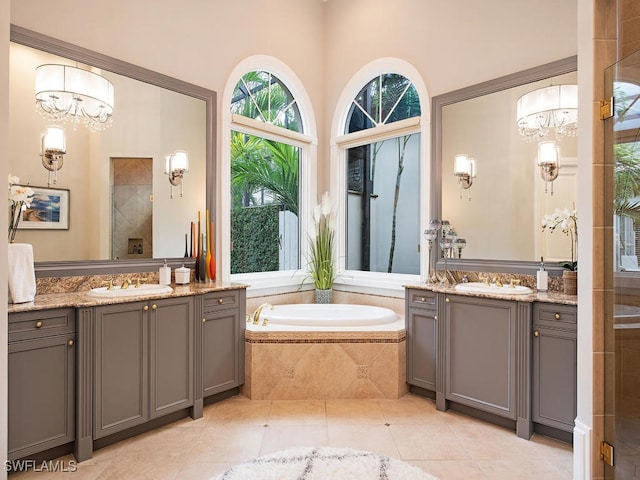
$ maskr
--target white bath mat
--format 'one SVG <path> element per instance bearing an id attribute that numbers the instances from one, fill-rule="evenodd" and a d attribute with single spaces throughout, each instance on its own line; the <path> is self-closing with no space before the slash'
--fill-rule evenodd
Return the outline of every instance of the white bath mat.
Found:
<path id="1" fill-rule="evenodd" d="M 375 453 L 344 448 L 322 447 L 307 447 L 282 451 L 248 460 L 229 469 L 211 480 L 337 480 L 437 480 L 437 478 L 424 472 L 420 469 L 399 460 L 375 454 Z"/>

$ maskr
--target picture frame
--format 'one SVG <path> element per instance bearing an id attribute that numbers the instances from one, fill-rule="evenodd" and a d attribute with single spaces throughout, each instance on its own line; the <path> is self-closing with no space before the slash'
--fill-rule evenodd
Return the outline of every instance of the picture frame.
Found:
<path id="1" fill-rule="evenodd" d="M 31 188 L 34 192 L 30 207 L 23 211 L 21 220 L 17 229 L 26 230 L 69 230 L 69 224 L 70 191 L 67 189 L 62 189 L 24 185 Z"/>

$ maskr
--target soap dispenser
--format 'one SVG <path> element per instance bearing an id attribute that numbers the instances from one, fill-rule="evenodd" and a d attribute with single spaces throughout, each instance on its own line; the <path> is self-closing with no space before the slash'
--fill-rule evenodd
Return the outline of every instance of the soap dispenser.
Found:
<path id="1" fill-rule="evenodd" d="M 538 291 L 548 291 L 548 273 L 544 266 L 543 257 L 541 257 L 541 262 L 539 271 L 537 271 L 537 278 L 536 287 Z"/>
<path id="2" fill-rule="evenodd" d="M 164 264 L 159 270 L 159 282 L 160 284 L 169 285 L 171 284 L 171 269 L 167 264 L 167 262 L 165 258 Z"/>

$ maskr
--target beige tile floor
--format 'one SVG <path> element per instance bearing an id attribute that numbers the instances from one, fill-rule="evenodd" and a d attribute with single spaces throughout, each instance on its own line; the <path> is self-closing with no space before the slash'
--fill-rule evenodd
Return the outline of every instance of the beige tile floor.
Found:
<path id="1" fill-rule="evenodd" d="M 538 435 L 529 441 L 518 438 L 512 431 L 480 421 L 452 411 L 438 413 L 432 400 L 408 394 L 398 400 L 345 400 L 309 401 L 287 400 L 280 401 L 252 400 L 239 396 L 205 407 L 204 417 L 195 421 L 188 418 L 96 451 L 93 458 L 77 465 L 77 471 L 49 473 L 31 471 L 9 475 L 10 480 L 38 480 L 65 478 L 76 480 L 122 480 L 126 479 L 181 480 L 195 480 L 208 479 L 234 464 L 253 457 L 293 447 L 326 445 L 372 451 L 411 463 L 444 480 L 505 479 L 572 479 L 572 450 L 569 445 Z"/>

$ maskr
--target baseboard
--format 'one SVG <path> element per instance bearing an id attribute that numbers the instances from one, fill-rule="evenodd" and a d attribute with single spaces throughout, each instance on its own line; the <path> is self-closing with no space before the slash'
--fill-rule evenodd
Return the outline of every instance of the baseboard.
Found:
<path id="1" fill-rule="evenodd" d="M 586 425 L 577 420 L 576 419 L 573 434 L 573 480 L 582 480 L 591 478 L 591 437 L 592 429 Z"/>

